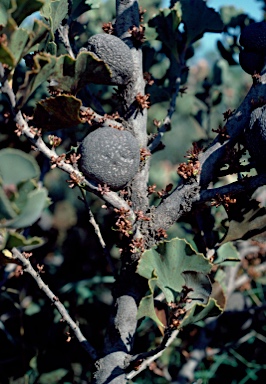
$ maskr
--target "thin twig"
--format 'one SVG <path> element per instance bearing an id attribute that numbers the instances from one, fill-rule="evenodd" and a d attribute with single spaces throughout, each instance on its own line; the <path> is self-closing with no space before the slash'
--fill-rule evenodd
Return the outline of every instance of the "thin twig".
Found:
<path id="1" fill-rule="evenodd" d="M 141 360 L 144 358 L 146 359 L 139 365 L 137 370 L 133 370 L 128 374 L 127 375 L 127 380 L 129 380 L 133 378 L 148 367 L 150 364 L 156 360 L 162 355 L 166 348 L 170 346 L 177 336 L 179 332 L 179 330 L 174 330 L 174 331 L 164 337 L 162 343 L 155 349 L 151 351 L 144 353 L 138 355 L 133 357 L 133 361 L 136 361 Z"/>
<path id="2" fill-rule="evenodd" d="M 229 195 L 234 195 L 243 193 L 247 193 L 247 191 L 255 189 L 266 184 L 266 174 L 259 175 L 240 180 L 221 187 L 210 189 L 203 190 L 194 198 L 194 202 L 202 203 L 214 199 L 219 195 L 221 196 L 231 194 Z"/>
<path id="3" fill-rule="evenodd" d="M 23 270 L 31 275 L 34 279 L 38 285 L 41 290 L 42 290 L 55 306 L 62 317 L 62 320 L 66 322 L 72 330 L 76 337 L 83 347 L 91 357 L 95 361 L 98 357 L 95 349 L 91 346 L 82 333 L 80 329 L 77 325 L 72 319 L 64 306 L 54 294 L 50 289 L 43 281 L 39 273 L 36 272 L 32 266 L 28 258 L 27 258 L 15 248 L 13 248 L 12 251 L 13 258 L 19 260 L 23 267 Z"/>
<path id="4" fill-rule="evenodd" d="M 104 255 L 107 261 L 111 268 L 114 277 L 117 277 L 117 272 L 112 261 L 111 255 L 110 254 L 107 249 L 106 244 L 102 236 L 99 225 L 98 225 L 92 212 L 90 207 L 87 202 L 85 193 L 83 188 L 80 188 L 80 189 L 82 196 L 80 199 L 84 204 L 89 217 L 89 221 L 90 223 L 93 227 L 96 235 L 102 248 Z"/>
<path id="5" fill-rule="evenodd" d="M 70 56 L 71 57 L 75 59 L 75 56 L 71 47 L 69 40 L 69 25 L 67 24 L 63 25 L 59 25 L 58 29 L 57 29 L 59 36 L 60 39 L 64 45 L 67 51 Z"/>
<path id="6" fill-rule="evenodd" d="M 160 143 L 163 136 L 166 131 L 170 129 L 171 120 L 176 108 L 176 100 L 179 92 L 181 80 L 182 79 L 178 76 L 176 79 L 175 85 L 174 85 L 169 108 L 167 112 L 167 115 L 164 120 L 163 124 L 160 128 L 157 135 L 149 146 L 149 150 L 153 153 Z"/>

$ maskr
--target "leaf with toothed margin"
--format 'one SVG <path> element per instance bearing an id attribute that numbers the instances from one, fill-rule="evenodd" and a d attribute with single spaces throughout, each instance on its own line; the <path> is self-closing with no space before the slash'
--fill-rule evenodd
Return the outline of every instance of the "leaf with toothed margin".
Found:
<path id="1" fill-rule="evenodd" d="M 188 46 L 198 40 L 203 36 L 205 32 L 223 32 L 224 25 L 218 12 L 216 12 L 213 8 L 209 8 L 204 0 L 180 0 L 181 7 L 182 13 L 182 20 L 185 24 L 186 40 L 186 45 Z"/>
<path id="2" fill-rule="evenodd" d="M 108 66 L 101 60 L 95 56 L 92 52 L 83 51 L 78 54 L 76 59 L 71 58 L 69 55 L 63 55 L 58 58 L 56 64 L 53 76 L 56 85 L 54 87 L 57 89 L 61 89 L 66 92 L 70 92 L 70 93 L 75 95 L 82 87 L 89 83 L 101 83 L 105 84 L 110 82 L 111 76 L 111 72 Z"/>
<path id="3" fill-rule="evenodd" d="M 48 26 L 39 20 L 35 20 L 31 31 L 25 28 L 16 28 L 10 35 L 7 45 L 0 44 L 0 61 L 6 64 L 11 67 L 15 67 L 26 54 L 30 51 L 37 50 L 37 44 L 44 40 L 49 30 Z"/>
<path id="4" fill-rule="evenodd" d="M 18 25 L 28 16 L 35 12 L 39 11 L 42 6 L 44 5 L 45 1 L 46 0 L 16 0 L 16 8 L 12 14 L 12 18 L 15 20 Z"/>
<path id="5" fill-rule="evenodd" d="M 17 107 L 20 109 L 26 103 L 28 99 L 35 90 L 46 81 L 47 81 L 54 71 L 55 64 L 57 59 L 53 56 L 45 53 L 41 53 L 34 56 L 33 60 L 34 62 L 34 66 L 31 70 L 26 72 L 24 83 L 20 86 L 18 91 L 16 95 L 17 101 Z"/>
<path id="6" fill-rule="evenodd" d="M 206 305 L 198 304 L 194 305 L 186 314 L 181 323 L 180 327 L 183 327 L 187 325 L 196 323 L 208 317 L 214 317 L 218 316 L 222 314 L 223 310 L 217 303 L 215 299 L 212 298 L 211 297 Z"/>
<path id="7" fill-rule="evenodd" d="M 173 54 L 178 61 L 178 52 L 177 48 L 178 46 L 178 42 L 181 41 L 181 34 L 178 28 L 181 22 L 181 13 L 180 6 L 177 2 L 172 9 L 161 9 L 158 14 L 149 21 L 149 27 L 154 28 L 158 34 L 158 38 Z"/>
<path id="8" fill-rule="evenodd" d="M 104 83 L 110 81 L 111 77 L 111 73 L 109 68 L 103 61 L 99 59 L 91 52 L 80 52 L 75 60 L 68 55 L 63 55 L 58 57 L 45 53 L 38 54 L 34 56 L 34 68 L 26 72 L 24 83 L 20 87 L 16 95 L 18 108 L 21 108 L 36 89 L 47 80 L 53 80 L 53 86 L 57 91 L 58 89 L 75 95 L 82 87 L 91 82 L 99 83 L 99 81 Z"/>
<path id="9" fill-rule="evenodd" d="M 157 317 L 154 307 L 154 291 L 157 287 L 164 293 L 167 303 L 175 302 L 185 285 L 194 290 L 190 292 L 192 304 L 188 306 L 188 310 L 197 303 L 207 304 L 211 291 L 211 285 L 207 275 L 211 269 L 211 263 L 201 254 L 194 250 L 186 240 L 176 238 L 159 244 L 157 248 L 153 248 L 144 252 L 139 262 L 137 269 L 137 273 L 148 279 L 149 291 L 148 295 L 141 300 L 138 313 L 138 318 L 145 316 L 152 318 L 156 323 L 162 326 L 162 324 Z"/>
<path id="10" fill-rule="evenodd" d="M 43 239 L 36 236 L 27 238 L 23 235 L 17 232 L 10 231 L 5 229 L 6 230 L 6 234 L 4 243 L 1 243 L 0 249 L 6 249 L 10 250 L 14 247 L 26 249 L 32 249 L 40 246 L 44 244 L 44 240 Z"/>
<path id="11" fill-rule="evenodd" d="M 37 103 L 34 113 L 34 117 L 33 122 L 34 126 L 41 128 L 44 131 L 53 131 L 59 129 L 71 127 L 82 123 L 80 116 L 80 108 L 82 104 L 81 100 L 71 95 L 59 95 L 59 96 L 47 98 Z"/>
<path id="12" fill-rule="evenodd" d="M 53 34 L 58 28 L 63 20 L 67 15 L 68 11 L 68 0 L 46 0 L 45 3 L 40 12 L 43 17 L 48 21 L 51 28 L 51 32 L 54 40 L 54 36 Z"/>
<path id="13" fill-rule="evenodd" d="M 213 262 L 214 264 L 218 264 L 224 266 L 236 265 L 235 264 L 235 263 L 240 261 L 239 253 L 236 248 L 231 241 L 223 244 L 218 248 L 217 252 L 217 256 Z"/>
<path id="14" fill-rule="evenodd" d="M 249 239 L 259 234 L 263 233 L 266 229 L 266 208 L 261 206 L 259 202 L 253 199 L 243 202 L 239 199 L 234 205 L 233 203 L 231 208 L 228 213 L 228 222 L 229 220 L 228 229 L 226 235 L 221 239 L 220 246 L 228 242 L 240 239 Z"/>

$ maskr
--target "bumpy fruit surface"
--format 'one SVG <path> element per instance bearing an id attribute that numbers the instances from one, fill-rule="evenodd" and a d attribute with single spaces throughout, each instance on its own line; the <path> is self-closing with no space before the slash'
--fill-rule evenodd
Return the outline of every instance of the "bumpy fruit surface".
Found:
<path id="1" fill-rule="evenodd" d="M 264 63 L 264 56 L 255 52 L 252 52 L 244 50 L 240 52 L 239 57 L 239 63 L 243 70 L 247 73 L 251 75 L 253 75 L 256 73 L 260 73 L 263 67 Z"/>
<path id="2" fill-rule="evenodd" d="M 255 109 L 251 114 L 250 122 L 249 126 L 245 131 L 246 145 L 248 149 L 252 159 L 255 163 L 258 173 L 262 173 L 266 172 L 266 105 Z"/>
<path id="3" fill-rule="evenodd" d="M 244 48 L 244 50 L 240 52 L 239 58 L 239 62 L 243 70 L 248 73 L 252 75 L 256 73 L 259 74 L 263 68 L 265 60 L 266 54 L 266 21 L 261 21 L 263 22 L 253 23 L 249 25 L 242 31 L 239 42 Z"/>
<path id="4" fill-rule="evenodd" d="M 258 53 L 262 53 L 264 52 L 262 51 L 266 49 L 266 21 L 261 21 L 263 22 L 253 23 L 249 25 L 242 31 L 239 42 L 240 42 L 241 47 L 242 45 L 246 50 L 250 51 L 254 51 Z"/>
<path id="5" fill-rule="evenodd" d="M 103 34 L 97 34 L 93 36 L 88 40 L 88 44 L 87 48 L 90 52 L 94 53 L 97 57 L 105 62 L 109 67 L 111 71 L 111 78 L 105 79 L 99 73 L 99 77 L 94 80 L 95 83 L 103 84 L 120 85 L 127 84 L 133 75 L 133 64 L 132 55 L 130 50 L 128 46 L 120 39 L 116 36 L 102 33 Z"/>
<path id="6" fill-rule="evenodd" d="M 133 179 L 139 168 L 140 156 L 140 150 L 136 139 L 129 131 L 121 131 L 114 128 L 106 127 L 102 127 L 94 131 L 85 137 L 80 146 L 81 160 L 81 170 L 86 177 L 94 179 L 97 182 L 101 184 L 106 184 L 116 190 L 120 189 Z"/>

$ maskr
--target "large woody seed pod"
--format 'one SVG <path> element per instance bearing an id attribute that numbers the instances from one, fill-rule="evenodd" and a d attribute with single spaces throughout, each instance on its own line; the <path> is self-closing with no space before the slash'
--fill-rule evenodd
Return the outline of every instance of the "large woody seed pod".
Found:
<path id="1" fill-rule="evenodd" d="M 140 152 L 138 144 L 134 136 L 129 131 L 121 131 L 114 128 L 106 127 L 102 127 L 87 135 L 80 145 L 81 161 L 81 169 L 85 176 L 94 180 L 101 184 L 106 184 L 113 189 L 118 190 L 124 187 L 128 182 L 132 180 L 138 170 L 140 159 Z"/>
<path id="2" fill-rule="evenodd" d="M 94 53 L 97 57 L 105 62 L 109 66 L 111 73 L 111 78 L 105 78 L 99 74 L 100 75 L 92 82 L 100 84 L 120 85 L 127 84 L 133 75 L 133 61 L 131 52 L 129 47 L 120 39 L 116 36 L 102 33 L 103 34 L 97 34 L 93 36 L 88 40 L 88 44 L 87 48 L 90 52 Z"/>

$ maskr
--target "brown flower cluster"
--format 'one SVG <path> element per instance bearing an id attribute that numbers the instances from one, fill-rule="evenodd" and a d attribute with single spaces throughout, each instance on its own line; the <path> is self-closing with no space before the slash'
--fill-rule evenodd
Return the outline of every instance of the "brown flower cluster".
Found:
<path id="1" fill-rule="evenodd" d="M 84 111 L 80 111 L 80 115 L 82 120 L 85 122 L 86 122 L 90 125 L 92 125 L 92 120 L 94 119 L 95 115 L 93 111 L 89 108 L 88 108 Z"/>
<path id="2" fill-rule="evenodd" d="M 198 160 L 199 153 L 203 151 L 202 150 L 195 141 L 194 143 L 193 141 L 192 146 L 192 148 L 191 149 L 187 151 L 187 155 L 184 156 L 184 157 L 189 159 L 190 161 L 194 161 Z"/>
<path id="3" fill-rule="evenodd" d="M 54 148 L 58 147 L 61 144 L 62 140 L 62 139 L 54 135 L 48 135 L 49 144 Z"/>
<path id="4" fill-rule="evenodd" d="M 228 210 L 230 205 L 236 203 L 236 199 L 231 197 L 232 196 L 228 195 L 230 194 L 221 196 L 222 195 L 217 194 L 217 196 L 211 203 L 211 205 L 217 207 L 221 205 L 223 205 L 224 206 L 226 210 Z"/>
<path id="5" fill-rule="evenodd" d="M 219 125 L 218 129 L 212 129 L 212 131 L 218 134 L 220 138 L 220 140 L 222 144 L 227 140 L 230 138 L 230 137 L 227 131 L 227 127 L 226 126 L 222 127 L 223 126 Z"/>
<path id="6" fill-rule="evenodd" d="M 51 167 L 51 169 L 57 168 L 56 167 L 61 165 L 61 163 L 65 161 L 66 155 L 65 153 L 64 153 L 59 156 L 55 157 L 56 156 L 51 156 L 50 160 L 52 164 Z"/>
<path id="7" fill-rule="evenodd" d="M 133 239 L 131 243 L 130 242 L 131 253 L 136 253 L 141 252 L 142 254 L 145 250 L 145 243 L 144 238 L 136 238 L 138 239 Z"/>
<path id="8" fill-rule="evenodd" d="M 197 159 L 196 161 L 190 161 L 187 163 L 182 163 L 178 166 L 177 171 L 177 172 L 180 176 L 186 180 L 196 176 L 200 171 L 200 163 Z"/>
<path id="9" fill-rule="evenodd" d="M 144 14 L 146 13 L 146 9 L 142 9 L 144 8 L 141 6 L 139 8 L 139 18 L 140 22 L 143 22 L 144 20 Z"/>
<path id="10" fill-rule="evenodd" d="M 246 150 L 245 148 L 228 148 L 226 152 L 226 155 L 224 159 L 225 163 L 229 166 L 227 170 L 226 170 L 228 174 L 237 173 L 241 171 L 241 165 L 240 161 Z"/>
<path id="11" fill-rule="evenodd" d="M 167 238 L 168 236 L 166 232 L 163 228 L 159 228 L 157 231 L 157 236 L 159 239 L 163 238 Z"/>
<path id="12" fill-rule="evenodd" d="M 98 185 L 98 190 L 101 194 L 102 195 L 106 194 L 106 193 L 110 192 L 110 187 L 106 184 L 103 185 L 99 184 Z"/>
<path id="13" fill-rule="evenodd" d="M 266 103 L 266 99 L 262 96 L 258 96 L 260 97 L 256 100 L 255 101 L 252 97 L 251 101 L 251 105 L 253 111 L 254 110 L 265 105 Z"/>
<path id="14" fill-rule="evenodd" d="M 106 33 L 111 35 L 114 34 L 114 28 L 112 22 L 106 22 L 108 23 L 104 23 L 102 27 L 103 31 Z"/>
<path id="15" fill-rule="evenodd" d="M 186 313 L 185 305 L 193 300 L 188 297 L 188 296 L 191 291 L 193 291 L 193 289 L 186 287 L 188 286 L 183 286 L 182 289 L 178 303 L 168 303 L 168 305 L 170 309 L 170 323 L 169 327 L 172 328 L 178 328 L 181 324 L 182 320 L 184 317 Z"/>
<path id="16" fill-rule="evenodd" d="M 80 176 L 74 172 L 70 173 L 70 180 L 67 180 L 67 181 L 69 184 L 69 188 L 73 188 L 77 185 L 81 185 L 85 178 L 82 176 Z"/>
<path id="17" fill-rule="evenodd" d="M 229 109 L 223 113 L 224 121 L 226 121 L 234 114 L 235 110 L 235 109 L 233 110 Z"/>
<path id="18" fill-rule="evenodd" d="M 143 95 L 140 93 L 138 93 L 135 98 L 136 101 L 140 109 L 142 110 L 146 108 L 149 109 L 150 107 L 150 101 L 148 101 L 148 100 L 150 96 L 150 94 Z"/>
<path id="19" fill-rule="evenodd" d="M 156 186 L 157 188 L 156 184 L 155 184 L 148 186 L 147 190 L 148 194 L 149 195 L 150 195 L 156 192 Z"/>
<path id="20" fill-rule="evenodd" d="M 173 186 L 173 184 L 172 183 L 168 184 L 165 188 L 165 189 L 160 190 L 162 191 L 157 191 L 157 195 L 161 198 L 165 196 L 172 190 Z"/>
<path id="21" fill-rule="evenodd" d="M 144 25 L 140 24 L 139 27 L 135 26 L 134 26 L 128 31 L 132 36 L 133 39 L 138 45 L 145 42 L 145 29 Z"/>
<path id="22" fill-rule="evenodd" d="M 136 217 L 137 215 L 137 220 L 148 221 L 152 220 L 149 218 L 151 217 L 145 216 L 145 215 L 143 211 L 141 210 L 137 210 L 139 211 L 135 211 Z"/>
<path id="23" fill-rule="evenodd" d="M 114 211 L 119 215 L 118 219 L 115 224 L 120 232 L 127 237 L 128 237 L 131 235 L 132 231 L 132 224 L 130 220 L 129 221 L 130 211 L 124 208 L 120 208 L 120 209 L 115 208 Z"/>
<path id="24" fill-rule="evenodd" d="M 145 81 L 146 81 L 147 84 L 151 86 L 152 85 L 154 84 L 154 80 L 152 79 L 152 75 L 148 72 L 144 72 L 143 76 Z"/>
<path id="25" fill-rule="evenodd" d="M 140 159 L 141 161 L 145 161 L 147 157 L 151 156 L 151 152 L 146 148 L 141 148 L 140 151 Z"/>

